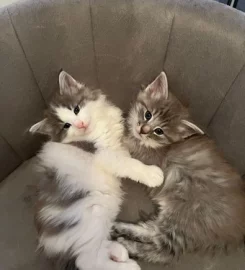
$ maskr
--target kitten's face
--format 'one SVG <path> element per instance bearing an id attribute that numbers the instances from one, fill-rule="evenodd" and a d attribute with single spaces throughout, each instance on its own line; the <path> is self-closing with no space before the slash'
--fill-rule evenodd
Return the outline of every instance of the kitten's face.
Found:
<path id="1" fill-rule="evenodd" d="M 175 97 L 168 92 L 168 86 L 166 74 L 162 72 L 155 80 L 142 91 L 138 95 L 136 102 L 132 107 L 128 119 L 128 124 L 130 133 L 135 139 L 139 140 L 141 144 L 147 147 L 155 148 L 170 144 L 181 140 L 196 133 L 203 133 L 198 127 L 188 121 L 189 116 L 187 111 Z"/>
<path id="2" fill-rule="evenodd" d="M 49 135 L 53 141 L 64 142 L 69 142 L 77 140 L 87 140 L 93 132 L 95 128 L 92 124 L 95 122 L 98 115 L 98 110 L 102 100 L 103 102 L 104 96 L 98 91 L 92 91 L 83 85 L 74 80 L 70 75 L 63 71 L 61 71 L 59 78 L 60 91 L 51 103 L 46 113 L 46 118 L 33 126 L 30 130 L 32 132 L 37 132 Z"/>

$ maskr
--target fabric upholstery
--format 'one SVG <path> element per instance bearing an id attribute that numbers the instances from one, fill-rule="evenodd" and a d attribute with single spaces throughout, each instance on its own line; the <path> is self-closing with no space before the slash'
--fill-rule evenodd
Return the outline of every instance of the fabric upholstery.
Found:
<path id="1" fill-rule="evenodd" d="M 9 270 L 50 269 L 46 261 L 34 252 L 36 244 L 35 233 L 32 222 L 32 210 L 28 195 L 29 185 L 35 185 L 37 177 L 32 170 L 33 161 L 24 162 L 16 171 L 16 167 L 36 153 L 40 145 L 41 137 L 30 136 L 27 131 L 32 124 L 42 119 L 43 111 L 53 92 L 57 87 L 57 77 L 61 67 L 89 86 L 102 89 L 119 106 L 126 111 L 141 85 L 149 83 L 161 70 L 165 70 L 168 76 L 170 89 L 190 108 L 194 120 L 215 139 L 227 158 L 238 168 L 241 173 L 245 175 L 245 107 L 245 14 L 210 0 L 24 0 L 20 0 L 0 8 L 0 112 L 1 118 L 0 141 L 0 182 L 0 211 L 1 215 L 0 238 L 0 269 Z M 184 256 L 178 263 L 165 268 L 167 270 L 202 270 L 207 269 L 222 270 L 245 269 L 244 253 L 238 252 L 227 256 L 223 255 L 216 258 L 209 258 L 196 255 Z M 125 190 L 134 190 L 135 196 L 128 195 L 120 218 L 126 220 L 136 220 L 138 216 L 136 210 L 139 205 L 151 212 L 153 207 L 137 186 L 133 183 L 125 185 Z M 142 270 L 159 270 L 164 268 L 160 265 L 143 264 Z M 13 173 L 4 179 L 12 170 Z"/>
<path id="2" fill-rule="evenodd" d="M 218 145 L 224 152 L 231 162 L 235 166 L 245 175 L 245 160 L 244 156 L 245 150 L 245 136 L 244 138 L 245 130 L 244 112 L 245 96 L 245 68 L 244 65 L 241 71 L 234 80 L 231 85 L 226 97 L 219 107 L 215 115 L 210 123 L 209 131 L 213 138 L 215 138 Z"/>
<path id="3" fill-rule="evenodd" d="M 0 175 L 0 179 L 3 179 L 6 175 L 10 173 L 21 163 L 21 159 L 6 141 L 1 137 L 0 138 L 0 150 L 1 148 L 0 155 L 0 162 L 1 166 Z"/>
<path id="4" fill-rule="evenodd" d="M 40 270 L 48 270 L 49 264 L 43 257 L 39 256 L 39 254 L 36 250 L 37 245 L 35 229 L 33 225 L 33 202 L 35 195 L 35 186 L 37 179 L 37 175 L 33 169 L 36 160 L 32 160 L 24 163 L 0 184 L 0 211 L 1 215 L 0 238 L 0 267 L 4 270 L 27 270 L 31 269 Z"/>
<path id="5" fill-rule="evenodd" d="M 0 9 L 0 22 L 1 30 L 0 57 L 2 69 L 0 80 L 0 112 L 2 116 L 2 126 L 0 134 L 9 146 L 9 152 L 18 156 L 20 162 L 34 154 L 40 143 L 39 138 L 32 137 L 26 132 L 31 124 L 41 119 L 43 110 L 57 85 L 57 74 L 61 67 L 92 87 L 101 87 L 117 105 L 126 110 L 141 84 L 148 84 L 162 69 L 166 71 L 172 91 L 189 107 L 196 122 L 216 139 L 228 158 L 244 174 L 245 147 L 242 127 L 239 123 L 245 117 L 242 110 L 238 112 L 238 120 L 234 120 L 234 111 L 224 111 L 224 105 L 230 103 L 229 98 L 231 94 L 236 105 L 244 103 L 232 93 L 243 87 L 236 82 L 245 76 L 241 71 L 245 61 L 245 17 L 243 13 L 212 1 L 202 0 L 153 0 L 149 1 L 137 0 L 89 0 L 22 0 Z M 217 127 L 222 123 L 230 133 L 231 119 L 236 127 L 235 143 L 229 143 Z M 1 166 L 3 178 L 9 173 L 9 169 Z M 235 111 L 240 106 L 232 106 Z"/>
<path id="6" fill-rule="evenodd" d="M 0 211 L 1 215 L 0 238 L 0 270 L 53 270 L 51 265 L 40 253 L 36 251 L 36 233 L 33 224 L 33 201 L 35 197 L 35 186 L 38 179 L 37 175 L 34 170 L 36 159 L 34 158 L 29 161 L 25 162 L 0 184 Z M 143 270 L 241 270 L 245 268 L 244 255 L 242 251 L 232 252 L 229 256 L 222 255 L 212 258 L 199 255 L 188 255 L 181 257 L 180 261 L 168 267 L 164 267 L 158 264 L 154 265 L 140 262 Z M 124 209 L 123 216 L 129 219 L 133 219 L 138 214 L 130 209 Z M 146 199 L 140 196 L 136 196 L 130 200 L 135 204 L 142 205 L 142 201 L 147 202 Z M 137 190 L 135 190 L 135 195 L 137 194 Z"/>
<path id="7" fill-rule="evenodd" d="M 32 137 L 26 132 L 31 124 L 41 119 L 43 110 L 57 84 L 57 73 L 62 68 L 90 86 L 102 88 L 118 106 L 126 110 L 141 84 L 147 84 L 163 69 L 167 72 L 171 90 L 189 107 L 196 122 L 216 139 L 228 158 L 244 173 L 244 149 L 243 130 L 237 122 L 235 143 L 228 144 L 214 123 L 225 124 L 230 127 L 231 112 L 224 114 L 224 104 L 229 103 L 229 98 L 232 94 L 235 104 L 241 104 L 245 100 L 236 99 L 232 92 L 240 87 L 236 81 L 245 77 L 241 71 L 245 61 L 245 17 L 243 13 L 212 1 L 188 0 L 153 0 L 149 1 L 137 0 L 111 0 L 107 1 L 85 0 L 22 0 L 2 8 L 0 18 L 1 30 L 0 57 L 2 69 L 0 99 L 0 111 L 2 118 L 1 136 L 10 146 L 9 151 L 18 156 L 21 161 L 34 154 L 39 145 L 39 138 Z M 3 178 L 9 171 L 3 167 Z M 239 110 L 240 120 L 244 116 L 244 112 Z"/>
<path id="8" fill-rule="evenodd" d="M 37 138 L 32 137 L 26 132 L 28 128 L 35 120 L 40 118 L 45 107 L 29 65 L 12 24 L 8 11 L 9 10 L 0 10 L 0 27 L 1 31 L 0 38 L 0 61 L 1 65 L 0 88 L 0 106 L 1 124 L 0 135 L 9 146 L 8 155 L 14 156 L 18 156 L 20 161 L 30 157 L 37 148 L 38 147 Z M 1 163 L 1 173 L 4 177 L 9 171 L 8 167 L 4 167 L 4 163 Z M 1 147 L 0 153 L 1 159 L 6 159 L 6 147 L 3 143 L 5 150 L 4 152 Z"/>

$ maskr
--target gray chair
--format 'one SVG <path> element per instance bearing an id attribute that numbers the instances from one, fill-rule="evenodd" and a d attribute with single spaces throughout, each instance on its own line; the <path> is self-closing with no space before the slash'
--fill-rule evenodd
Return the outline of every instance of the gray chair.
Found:
<path id="1" fill-rule="evenodd" d="M 196 122 L 215 139 L 229 161 L 237 167 L 242 175 L 245 171 L 245 18 L 243 13 L 212 1 L 204 0 L 54 0 L 20 0 L 12 4 L 0 8 L 0 114 L 1 118 L 0 141 L 0 186 L 0 268 L 4 270 L 49 270 L 49 263 L 35 252 L 36 236 L 32 220 L 32 194 L 38 179 L 31 166 L 36 162 L 33 157 L 40 145 L 42 138 L 30 136 L 27 131 L 31 125 L 42 118 L 42 114 L 53 91 L 57 86 L 58 71 L 61 67 L 91 87 L 98 87 L 105 91 L 115 103 L 126 111 L 140 86 L 149 82 L 163 69 L 167 73 L 171 90 L 189 107 Z M 176 263 L 164 269 L 189 270 L 232 270 L 245 269 L 244 253 L 239 251 L 227 256 L 223 255 L 213 258 L 196 255 L 185 255 Z M 137 187 L 134 187 L 136 195 L 129 198 L 134 205 L 148 199 L 137 196 Z M 163 269 L 162 265 L 141 264 L 143 270 Z M 123 216 L 133 218 L 137 213 L 125 208 Z"/>

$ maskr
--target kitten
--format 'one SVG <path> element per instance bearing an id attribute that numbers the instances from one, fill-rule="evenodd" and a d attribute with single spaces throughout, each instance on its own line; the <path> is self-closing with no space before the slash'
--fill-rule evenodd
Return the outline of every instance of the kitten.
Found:
<path id="1" fill-rule="evenodd" d="M 60 91 L 50 105 L 46 113 L 46 118 L 31 127 L 30 132 L 46 134 L 51 138 L 51 142 L 46 143 L 39 154 L 39 165 L 45 177 L 41 179 L 40 184 L 36 216 L 36 223 L 39 234 L 39 245 L 49 257 L 59 257 L 75 258 L 77 268 L 84 270 L 136 270 L 140 269 L 136 262 L 128 258 L 127 250 L 119 243 L 109 241 L 110 229 L 119 211 L 122 200 L 122 194 L 119 177 L 128 177 L 150 186 L 156 186 L 163 183 L 163 174 L 161 169 L 155 166 L 148 166 L 132 158 L 122 144 L 122 138 L 124 131 L 124 126 L 121 110 L 108 101 L 105 96 L 98 90 L 92 91 L 83 85 L 79 83 L 63 70 L 59 76 Z"/>
<path id="2" fill-rule="evenodd" d="M 138 94 L 137 100 L 131 109 L 128 119 L 128 134 L 126 142 L 132 156 L 147 164 L 153 164 L 161 167 L 165 175 L 165 181 L 162 187 L 149 190 L 149 195 L 156 205 L 158 210 L 156 214 L 146 221 L 140 221 L 135 224 L 119 222 L 115 224 L 112 235 L 127 248 L 131 257 L 153 262 L 168 263 L 174 258 L 178 258 L 182 254 L 186 252 L 223 250 L 230 246 L 234 247 L 243 242 L 245 230 L 245 200 L 244 187 L 241 179 L 237 172 L 231 167 L 217 149 L 213 141 L 208 138 L 197 126 L 190 121 L 189 113 L 179 101 L 168 90 L 168 84 L 166 75 L 163 71 L 151 84 Z"/>

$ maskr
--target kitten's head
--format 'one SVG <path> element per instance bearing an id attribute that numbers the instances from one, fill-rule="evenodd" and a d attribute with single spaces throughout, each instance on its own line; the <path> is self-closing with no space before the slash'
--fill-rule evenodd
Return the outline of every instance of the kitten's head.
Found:
<path id="1" fill-rule="evenodd" d="M 203 134 L 203 131 L 194 124 L 189 121 L 189 115 L 187 110 L 168 90 L 168 84 L 166 74 L 162 71 L 159 76 L 155 80 L 139 93 L 136 101 L 131 108 L 128 120 L 129 131 L 134 138 L 140 141 L 141 144 L 147 147 L 157 148 L 161 146 L 168 145 L 174 142 L 180 141 L 194 134 Z"/>
<path id="2" fill-rule="evenodd" d="M 46 118 L 31 127 L 29 132 L 35 133 L 39 133 L 47 135 L 54 141 L 61 142 L 67 142 L 79 140 L 87 140 L 95 130 L 93 123 L 95 123 L 98 116 L 98 111 L 105 98 L 105 96 L 98 90 L 91 90 L 75 80 L 74 78 L 64 71 L 59 74 L 59 91 L 51 102 L 45 114 Z"/>

